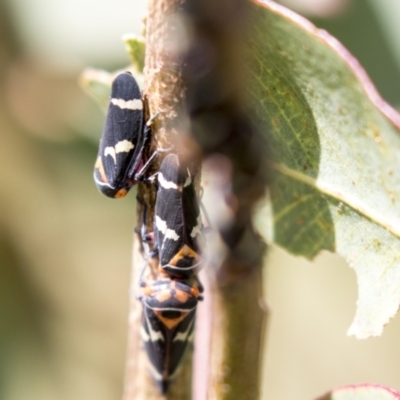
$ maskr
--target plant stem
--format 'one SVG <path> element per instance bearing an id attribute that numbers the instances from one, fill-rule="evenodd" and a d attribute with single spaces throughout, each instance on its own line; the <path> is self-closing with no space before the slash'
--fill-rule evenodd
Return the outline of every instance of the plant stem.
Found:
<path id="1" fill-rule="evenodd" d="M 146 55 L 144 73 L 144 80 L 145 84 L 144 95 L 149 107 L 149 114 L 153 115 L 160 112 L 153 124 L 153 136 L 151 146 L 153 150 L 157 149 L 170 148 L 177 153 L 179 126 L 178 115 L 181 119 L 179 110 L 184 94 L 181 78 L 181 70 L 173 61 L 173 44 L 177 21 L 176 15 L 182 0 L 149 0 L 146 27 Z M 124 400 L 187 400 L 191 399 L 191 372 L 192 356 L 191 351 L 187 351 L 178 374 L 172 383 L 166 395 L 162 395 L 155 386 L 149 372 L 147 356 L 143 348 L 139 334 L 141 323 L 142 306 L 136 298 L 138 279 L 143 263 L 143 258 L 140 253 L 138 240 L 134 240 L 133 269 L 132 274 L 128 350 L 126 370 Z M 151 232 L 153 228 L 152 223 L 154 215 L 155 193 L 151 185 L 138 184 L 138 198 L 142 199 L 148 206 L 147 213 L 148 231 Z M 156 172 L 160 161 L 156 159 L 149 169 L 149 174 Z M 138 220 L 141 224 L 142 212 L 142 206 L 138 204 Z"/>
<path id="2" fill-rule="evenodd" d="M 209 341 L 203 341 L 199 352 L 210 356 L 210 365 L 197 365 L 194 378 L 202 377 L 208 390 L 207 399 L 218 400 L 255 400 L 259 397 L 260 375 L 260 364 L 265 314 L 261 291 L 263 255 L 266 247 L 253 228 L 251 220 L 255 204 L 264 196 L 266 184 L 263 145 L 259 143 L 258 133 L 249 116 L 246 100 L 246 63 L 250 61 L 244 43 L 249 25 L 246 0 L 149 0 L 146 37 L 145 92 L 151 115 L 162 112 L 154 123 L 152 149 L 169 148 L 182 157 L 191 160 L 195 170 L 200 157 L 222 157 L 227 163 L 227 167 L 213 169 L 215 175 L 230 176 L 216 191 L 214 207 L 222 203 L 230 210 L 231 220 L 226 225 L 215 224 L 215 232 L 206 240 L 213 243 L 206 251 L 205 271 L 209 285 L 205 295 L 210 304 L 203 315 L 208 321 L 197 319 L 197 331 L 202 326 L 210 326 Z M 146 356 L 141 348 L 138 333 L 141 321 L 138 302 L 133 299 L 125 394 L 124 400 L 191 399 L 191 358 L 189 354 L 166 397 L 158 394 L 148 373 Z M 138 194 L 149 206 L 148 221 L 153 221 L 154 191 L 151 187 L 139 185 Z M 139 267 L 142 263 L 138 244 L 135 248 L 132 286 L 136 284 Z M 154 172 L 159 167 L 156 161 L 152 166 Z M 178 11 L 183 12 L 184 18 L 178 16 Z M 213 242 L 220 242 L 221 246 L 215 246 Z"/>
<path id="3" fill-rule="evenodd" d="M 212 315 L 211 346 L 210 352 L 211 356 L 208 400 L 255 400 L 259 398 L 259 393 L 262 353 L 262 342 L 264 338 L 264 323 L 266 314 L 262 299 L 261 288 L 262 277 L 260 269 L 255 269 L 252 273 L 243 276 L 240 280 L 224 286 L 220 286 L 217 280 L 212 280 L 210 294 L 212 298 Z"/>
<path id="4" fill-rule="evenodd" d="M 184 60 L 183 76 L 186 92 L 186 109 L 190 118 L 190 133 L 202 152 L 210 171 L 207 181 L 214 181 L 209 188 L 212 195 L 208 205 L 213 232 L 208 234 L 205 261 L 205 270 L 209 283 L 209 288 L 204 295 L 212 300 L 205 317 L 210 319 L 211 333 L 208 347 L 201 348 L 200 353 L 210 354 L 207 388 L 209 400 L 257 400 L 259 395 L 263 330 L 266 314 L 261 291 L 263 257 L 266 246 L 254 230 L 252 220 L 255 205 L 264 197 L 267 183 L 266 148 L 248 105 L 249 64 L 253 62 L 247 41 L 249 31 L 252 27 L 250 4 L 247 0 L 186 0 L 184 4 L 185 22 L 190 33 L 190 41 L 180 58 Z M 202 373 L 197 369 L 194 374 L 195 379 Z M 205 321 L 197 321 L 199 325 Z"/>

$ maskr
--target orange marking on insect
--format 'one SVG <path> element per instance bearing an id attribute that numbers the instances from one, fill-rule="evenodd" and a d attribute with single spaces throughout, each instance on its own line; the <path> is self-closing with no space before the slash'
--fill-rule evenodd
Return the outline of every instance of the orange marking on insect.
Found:
<path id="1" fill-rule="evenodd" d="M 152 295 L 153 293 L 153 288 L 150 286 L 146 286 L 142 288 L 142 293 L 146 296 Z"/>
<path id="2" fill-rule="evenodd" d="M 171 329 L 177 326 L 189 313 L 190 312 L 181 312 L 180 316 L 176 318 L 169 318 L 165 317 L 162 315 L 162 311 L 154 311 L 155 314 L 162 323 L 169 329 Z"/>
<path id="3" fill-rule="evenodd" d="M 170 290 L 168 289 L 169 290 L 164 290 L 158 293 L 155 297 L 159 302 L 163 302 L 171 298 L 172 295 Z"/>
<path id="4" fill-rule="evenodd" d="M 168 278 L 169 278 L 169 276 L 167 272 L 162 268 L 161 264 L 159 264 L 158 267 L 158 273 L 161 277 Z"/>
<path id="5" fill-rule="evenodd" d="M 193 286 L 192 288 L 191 286 L 191 294 L 197 298 L 198 297 L 200 293 L 198 289 L 198 288 Z"/>
<path id="6" fill-rule="evenodd" d="M 114 196 L 114 198 L 121 198 L 125 197 L 128 192 L 127 190 L 123 188 L 124 189 L 120 189 Z"/>
<path id="7" fill-rule="evenodd" d="M 199 257 L 199 255 L 192 249 L 187 245 L 185 244 L 175 256 L 170 260 L 168 264 L 175 266 L 176 266 L 181 259 L 185 257 L 190 257 L 196 259 L 200 258 Z"/>
<path id="8" fill-rule="evenodd" d="M 102 182 L 107 183 L 108 183 L 104 169 L 103 163 L 102 162 L 101 157 L 98 157 L 95 163 L 95 169 L 98 169 L 100 176 Z"/>
<path id="9" fill-rule="evenodd" d="M 182 303 L 186 303 L 187 301 L 191 296 L 191 294 L 186 292 L 182 290 L 177 289 L 175 295 L 174 293 L 174 298 L 181 302 Z"/>

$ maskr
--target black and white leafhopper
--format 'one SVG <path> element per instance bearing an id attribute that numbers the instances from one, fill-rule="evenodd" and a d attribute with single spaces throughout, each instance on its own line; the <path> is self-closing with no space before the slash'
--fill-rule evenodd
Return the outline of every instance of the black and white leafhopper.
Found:
<path id="1" fill-rule="evenodd" d="M 189 278 L 197 273 L 201 264 L 200 249 L 202 234 L 202 224 L 200 210 L 192 176 L 187 168 L 181 167 L 177 155 L 169 154 L 164 158 L 157 175 L 158 184 L 155 211 L 154 231 L 155 251 L 158 255 L 161 269 L 172 278 L 185 279 Z"/>
<path id="2" fill-rule="evenodd" d="M 143 166 L 143 151 L 150 138 L 150 122 L 144 125 L 144 105 L 139 87 L 135 79 L 130 72 L 124 72 L 116 76 L 112 84 L 110 101 L 94 170 L 94 180 L 99 190 L 108 197 L 117 198 L 124 197 L 139 178 L 138 174 Z"/>
<path id="3" fill-rule="evenodd" d="M 141 331 L 141 335 L 150 363 L 150 371 L 153 378 L 162 393 L 166 392 L 171 381 L 175 376 L 188 345 L 193 340 L 196 309 L 198 302 L 201 298 L 199 288 L 186 282 L 178 281 L 166 277 L 149 283 L 142 282 L 143 292 L 141 299 L 143 306 L 143 313 Z"/>

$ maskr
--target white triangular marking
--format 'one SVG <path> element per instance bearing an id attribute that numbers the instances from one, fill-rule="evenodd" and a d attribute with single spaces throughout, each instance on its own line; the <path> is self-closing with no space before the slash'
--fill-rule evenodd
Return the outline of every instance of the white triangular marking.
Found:
<path id="1" fill-rule="evenodd" d="M 189 325 L 189 326 L 185 332 L 180 332 L 174 337 L 173 342 L 178 341 L 186 341 L 188 337 L 190 331 L 193 325 L 194 321 L 194 318 Z"/>
<path id="2" fill-rule="evenodd" d="M 143 326 L 142 324 L 140 330 L 140 335 L 142 339 L 144 342 L 148 342 L 150 340 L 150 336 L 147 333 L 144 327 Z"/>
<path id="3" fill-rule="evenodd" d="M 133 143 L 125 139 L 119 142 L 115 145 L 115 152 L 117 153 L 128 152 L 134 148 L 134 147 Z"/>
<path id="4" fill-rule="evenodd" d="M 202 226 L 202 221 L 200 213 L 199 216 L 197 218 L 197 225 L 195 227 L 194 226 L 190 235 L 193 239 L 194 238 L 199 234 L 201 234 Z"/>
<path id="5" fill-rule="evenodd" d="M 122 109 L 139 110 L 143 110 L 143 104 L 142 100 L 138 99 L 128 100 L 112 98 L 111 101 L 112 104 Z"/>
<path id="6" fill-rule="evenodd" d="M 108 154 L 109 155 L 113 158 L 114 162 L 115 165 L 116 163 L 116 155 L 114 147 L 108 146 L 110 147 L 106 147 L 104 151 L 104 156 L 105 158 Z"/>
<path id="7" fill-rule="evenodd" d="M 167 227 L 166 221 L 162 220 L 159 216 L 156 216 L 156 228 L 161 232 L 164 234 L 164 240 L 166 239 L 170 239 L 175 240 L 175 241 L 179 239 L 179 235 L 173 230 L 168 228 Z"/>
<path id="8" fill-rule="evenodd" d="M 188 176 L 184 184 L 184 188 L 185 187 L 189 186 L 192 182 L 191 176 L 188 170 Z"/>
<path id="9" fill-rule="evenodd" d="M 162 187 L 165 189 L 176 189 L 178 188 L 176 183 L 169 181 L 165 179 L 162 173 L 158 173 L 158 181 L 161 187 Z"/>
<path id="10" fill-rule="evenodd" d="M 164 338 L 161 332 L 153 330 L 147 315 L 146 316 L 146 321 L 149 332 L 150 338 L 152 342 L 154 342 L 158 340 L 164 341 Z"/>

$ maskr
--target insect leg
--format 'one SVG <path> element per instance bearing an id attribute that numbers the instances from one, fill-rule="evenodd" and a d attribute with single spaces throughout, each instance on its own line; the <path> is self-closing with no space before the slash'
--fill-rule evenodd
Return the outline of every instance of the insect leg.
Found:
<path id="1" fill-rule="evenodd" d="M 150 245 L 154 243 L 154 237 L 153 233 L 147 233 L 147 213 L 148 207 L 146 203 L 141 199 L 137 198 L 138 202 L 142 205 L 142 222 L 140 227 L 137 231 L 141 241 L 143 248 L 143 252 L 144 264 L 142 268 L 139 276 L 138 281 L 139 286 L 143 286 L 144 282 L 143 277 L 145 270 L 149 265 L 149 260 L 157 256 L 157 252 L 155 252 L 153 248 L 152 250 Z"/>
<path id="2" fill-rule="evenodd" d="M 153 153 L 140 170 L 135 174 L 134 179 L 138 181 L 143 182 L 151 180 L 154 176 L 153 174 L 150 178 L 146 178 L 145 179 L 144 174 L 151 164 L 156 156 L 160 153 L 165 153 L 171 151 L 172 147 L 171 145 L 171 147 L 164 149 L 160 148 L 155 150 Z"/>

